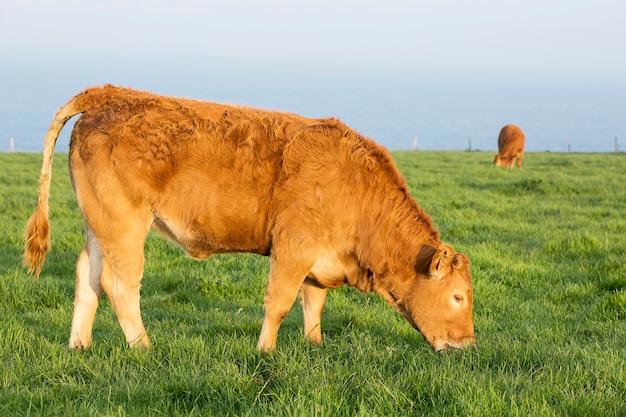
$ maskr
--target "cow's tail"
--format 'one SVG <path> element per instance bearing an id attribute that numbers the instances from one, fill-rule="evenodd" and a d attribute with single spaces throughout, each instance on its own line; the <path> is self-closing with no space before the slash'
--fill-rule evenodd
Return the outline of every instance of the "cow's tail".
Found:
<path id="1" fill-rule="evenodd" d="M 29 274 L 34 274 L 34 279 L 37 279 L 41 271 L 43 263 L 50 248 L 50 228 L 48 214 L 48 203 L 52 170 L 52 164 L 55 147 L 60 132 L 66 123 L 74 116 L 86 110 L 78 107 L 77 95 L 58 111 L 50 125 L 45 137 L 43 159 L 39 182 L 37 205 L 27 224 L 25 239 L 25 246 L 23 258 L 23 263 L 28 269 Z"/>

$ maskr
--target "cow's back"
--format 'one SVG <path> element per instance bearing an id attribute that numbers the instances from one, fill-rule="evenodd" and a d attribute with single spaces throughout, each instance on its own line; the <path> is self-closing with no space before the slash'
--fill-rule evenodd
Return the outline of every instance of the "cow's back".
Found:
<path id="1" fill-rule="evenodd" d="M 269 254 L 273 235 L 287 228 L 296 241 L 298 229 L 318 235 L 319 241 L 331 242 L 334 251 L 360 233 L 355 227 L 371 214 L 371 201 L 384 200 L 391 207 L 406 199 L 406 184 L 385 149 L 358 134 L 336 119 L 310 119 L 292 114 L 165 97 L 129 90 L 109 87 L 94 91 L 94 102 L 76 123 L 70 146 L 71 168 L 79 199 L 99 200 L 97 194 L 107 194 L 107 201 L 124 200 L 129 205 L 150 213 L 153 226 L 181 245 L 194 257 L 203 258 L 217 252 L 249 252 Z M 83 210 L 98 212 L 98 205 L 81 204 Z M 84 212 L 86 218 L 93 222 L 95 217 Z M 94 186 L 95 192 L 89 191 L 88 183 Z M 423 218 L 429 217 L 419 209 Z"/>

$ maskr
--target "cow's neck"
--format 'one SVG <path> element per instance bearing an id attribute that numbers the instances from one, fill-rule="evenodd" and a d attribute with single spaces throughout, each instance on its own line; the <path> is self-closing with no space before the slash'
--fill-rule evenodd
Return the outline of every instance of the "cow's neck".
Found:
<path id="1" fill-rule="evenodd" d="M 362 246 L 359 251 L 360 262 L 367 268 L 372 270 L 375 276 L 382 277 L 389 274 L 394 275 L 402 269 L 409 268 L 414 268 L 418 253 L 422 250 L 424 245 L 439 247 L 439 234 L 433 225 L 431 219 L 410 196 L 404 185 L 391 183 L 382 188 L 372 187 L 370 194 L 368 213 L 364 213 L 362 236 L 359 240 Z"/>

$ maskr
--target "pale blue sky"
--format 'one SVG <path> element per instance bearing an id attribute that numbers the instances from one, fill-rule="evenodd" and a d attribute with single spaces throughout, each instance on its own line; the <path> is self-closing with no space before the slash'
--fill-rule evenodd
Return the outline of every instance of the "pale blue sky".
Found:
<path id="1" fill-rule="evenodd" d="M 111 83 L 165 94 L 289 111 L 312 117 L 338 116 L 352 127 L 393 149 L 405 149 L 418 136 L 424 148 L 463 149 L 471 136 L 477 149 L 495 149 L 498 129 L 506 123 L 523 124 L 532 150 L 563 150 L 565 138 L 572 138 L 575 149 L 606 150 L 612 147 L 615 137 L 625 138 L 624 106 L 626 94 L 626 0 L 328 0 L 302 1 L 270 0 L 0 0 L 0 150 L 7 149 L 9 138 L 14 137 L 23 149 L 38 150 L 51 116 L 68 98 L 89 86 Z"/>
<path id="2" fill-rule="evenodd" d="M 315 1 L 243 0 L 215 1 L 187 0 L 166 1 L 26 0 L 0 0 L 0 60 L 4 66 L 51 63 L 57 66 L 81 62 L 87 68 L 125 65 L 131 67 L 159 63 L 161 67 L 200 66 L 224 66 L 242 69 L 267 68 L 279 71 L 310 69 L 327 72 L 376 71 L 440 71 L 519 75 L 626 78 L 626 2 L 622 0 L 581 1 L 577 0 L 457 0 L 399 0 L 361 1 L 319 0 Z"/>

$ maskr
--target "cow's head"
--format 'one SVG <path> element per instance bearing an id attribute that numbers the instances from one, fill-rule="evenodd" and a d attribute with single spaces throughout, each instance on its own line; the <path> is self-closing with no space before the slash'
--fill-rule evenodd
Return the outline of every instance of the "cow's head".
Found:
<path id="1" fill-rule="evenodd" d="M 512 162 L 512 158 L 506 158 L 499 154 L 495 156 L 494 161 L 494 165 L 497 167 L 508 167 Z"/>
<path id="2" fill-rule="evenodd" d="M 455 253 L 451 245 L 441 244 L 439 248 L 426 245 L 422 248 L 415 264 L 415 273 L 412 278 L 396 282 L 389 289 L 392 304 L 398 309 L 415 328 L 419 330 L 434 350 L 438 351 L 453 348 L 461 349 L 476 345 L 472 316 L 473 297 L 471 277 L 469 271 L 469 260 L 465 255 Z"/>

